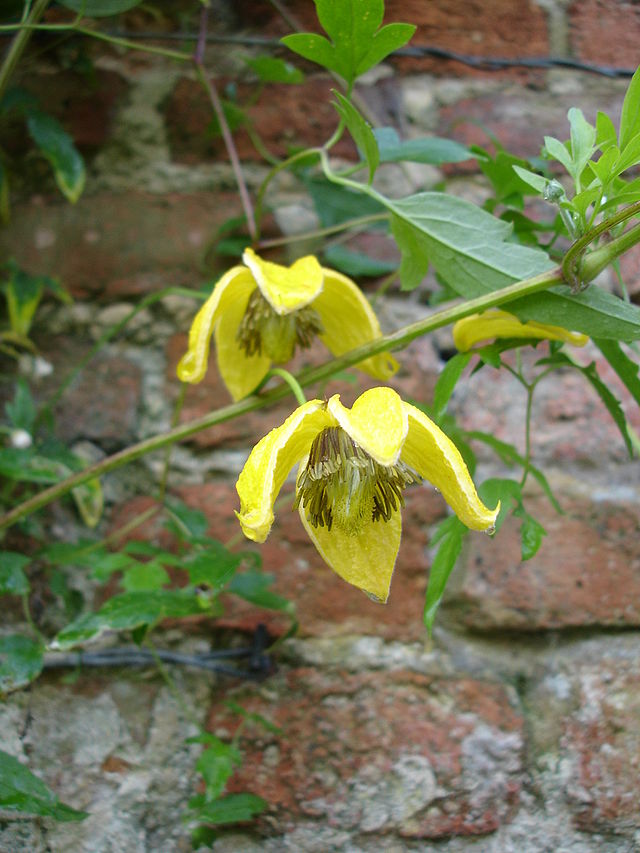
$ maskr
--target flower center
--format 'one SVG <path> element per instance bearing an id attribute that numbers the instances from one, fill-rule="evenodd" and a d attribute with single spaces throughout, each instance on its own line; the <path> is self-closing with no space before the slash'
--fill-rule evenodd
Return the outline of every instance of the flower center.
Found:
<path id="1" fill-rule="evenodd" d="M 297 346 L 303 349 L 310 348 L 313 338 L 324 331 L 318 313 L 308 305 L 284 315 L 278 314 L 264 297 L 257 287 L 251 294 L 243 317 L 237 332 L 236 338 L 241 349 L 249 356 L 266 354 L 273 362 L 284 363 L 292 357 Z"/>
<path id="2" fill-rule="evenodd" d="M 350 535 L 358 535 L 370 521 L 389 521 L 393 512 L 404 505 L 402 491 L 408 485 L 422 482 L 422 478 L 401 460 L 392 466 L 385 466 L 378 463 L 365 451 L 340 427 L 330 427 L 318 434 L 311 445 L 308 461 L 298 479 L 295 506 L 303 505 L 310 523 L 315 527 L 326 527 L 329 532 L 333 524 Z"/>

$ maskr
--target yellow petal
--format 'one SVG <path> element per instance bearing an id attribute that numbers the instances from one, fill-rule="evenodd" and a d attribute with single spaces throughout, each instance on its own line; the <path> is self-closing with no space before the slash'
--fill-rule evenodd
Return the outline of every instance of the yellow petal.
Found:
<path id="1" fill-rule="evenodd" d="M 299 511 L 302 522 L 308 534 L 323 560 L 341 577 L 349 583 L 363 590 L 370 596 L 383 603 L 387 600 L 392 576 L 401 538 L 401 515 L 399 511 L 394 512 L 388 522 L 370 521 L 358 535 L 347 534 L 334 525 L 330 531 L 323 527 L 313 527 L 307 519 L 304 509 L 301 505 Z"/>
<path id="2" fill-rule="evenodd" d="M 368 342 L 380 337 L 382 333 L 376 316 L 369 303 L 355 283 L 345 276 L 335 271 L 324 268 L 324 288 L 313 303 L 313 307 L 319 314 L 324 330 L 320 337 L 327 347 L 334 355 L 338 356 Z M 360 362 L 357 367 L 377 379 L 388 380 L 398 369 L 398 362 L 386 352 Z"/>
<path id="3" fill-rule="evenodd" d="M 463 352 L 468 350 L 478 342 L 490 339 L 503 338 L 515 338 L 564 341 L 575 346 L 585 346 L 589 338 L 583 334 L 569 331 L 561 327 L 539 323 L 535 321 L 521 322 L 517 317 L 503 310 L 496 309 L 479 314 L 471 315 L 456 322 L 453 327 L 454 344 L 459 351 Z"/>
<path id="4" fill-rule="evenodd" d="M 493 510 L 488 509 L 479 498 L 468 470 L 457 448 L 441 429 L 417 408 L 403 402 L 402 404 L 408 416 L 408 433 L 401 455 L 401 459 L 436 487 L 461 521 L 469 528 L 479 530 L 487 530 L 493 526 L 499 511 L 500 504 Z"/>
<path id="5" fill-rule="evenodd" d="M 329 414 L 323 401 L 313 400 L 298 408 L 281 426 L 270 431 L 253 449 L 239 477 L 236 487 L 241 506 L 238 516 L 243 532 L 248 538 L 261 543 L 265 540 L 273 522 L 273 503 L 293 466 L 308 454 L 312 443 L 317 434 L 326 427 L 336 425 L 333 417 Z"/>
<path id="6" fill-rule="evenodd" d="M 328 409 L 338 423 L 360 447 L 382 465 L 393 465 L 397 461 L 407 433 L 408 426 L 407 415 L 402 400 L 392 388 L 378 387 L 364 392 L 355 402 L 350 411 L 340 403 L 339 395 L 333 395 L 327 405 Z"/>
<path id="7" fill-rule="evenodd" d="M 250 270 L 263 296 L 278 314 L 286 314 L 303 307 L 316 298 L 323 288 L 323 271 L 317 259 L 313 256 L 306 256 L 297 260 L 292 266 L 288 267 L 263 260 L 251 249 L 247 248 L 243 255 L 243 261 Z"/>
<path id="8" fill-rule="evenodd" d="M 177 365 L 177 375 L 182 382 L 198 383 L 206 374 L 211 335 L 216 322 L 222 314 L 235 304 L 242 302 L 245 310 L 250 293 L 255 289 L 255 282 L 250 272 L 245 267 L 237 266 L 229 270 L 216 284 L 211 295 L 198 312 L 192 324 L 189 334 L 188 350 Z"/>
<path id="9" fill-rule="evenodd" d="M 245 397 L 254 390 L 266 375 L 271 366 L 271 359 L 265 354 L 248 356 L 238 344 L 236 334 L 246 309 L 248 299 L 242 298 L 231 304 L 226 305 L 215 325 L 215 333 L 216 352 L 219 372 L 232 397 L 236 401 Z"/>

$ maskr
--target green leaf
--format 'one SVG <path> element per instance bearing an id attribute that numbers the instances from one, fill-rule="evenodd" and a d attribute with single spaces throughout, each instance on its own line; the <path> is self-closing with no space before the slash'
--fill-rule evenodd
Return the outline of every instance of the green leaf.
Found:
<path id="1" fill-rule="evenodd" d="M 292 616 L 295 611 L 293 603 L 270 590 L 274 580 L 273 575 L 267 574 L 255 569 L 251 569 L 234 576 L 227 588 L 228 592 L 232 593 L 260 607 L 284 612 Z"/>
<path id="2" fill-rule="evenodd" d="M 426 242 L 418 230 L 399 216 L 393 215 L 391 219 L 391 231 L 401 252 L 401 262 L 399 270 L 402 291 L 411 291 L 418 287 L 424 279 L 429 269 L 429 254 Z"/>
<path id="3" fill-rule="evenodd" d="M 84 188 L 86 177 L 84 162 L 70 137 L 55 118 L 37 110 L 30 110 L 27 119 L 27 125 L 30 135 L 41 152 L 50 163 L 53 169 L 55 179 L 61 191 L 70 202 L 76 203 Z"/>
<path id="4" fill-rule="evenodd" d="M 513 165 L 512 168 L 523 181 L 541 194 L 543 193 L 549 181 L 547 178 L 518 165 Z"/>
<path id="5" fill-rule="evenodd" d="M 619 175 L 627 169 L 640 163 L 640 132 L 634 136 L 620 153 L 619 158 L 615 163 L 615 170 L 612 177 Z M 609 150 L 617 151 L 616 146 Z"/>
<path id="6" fill-rule="evenodd" d="M 207 739 L 208 746 L 201 754 L 196 763 L 195 768 L 203 777 L 205 784 L 205 800 L 210 801 L 218 798 L 223 791 L 226 784 L 236 767 L 241 764 L 241 755 L 237 748 L 230 744 L 225 743 L 213 736 Z"/>
<path id="7" fill-rule="evenodd" d="M 352 250 L 342 245 L 331 245 L 323 253 L 323 258 L 327 266 L 338 270 L 351 277 L 376 277 L 385 275 L 396 270 L 398 266 L 398 262 L 381 260 L 371 257 L 365 253 Z"/>
<path id="8" fill-rule="evenodd" d="M 101 519 L 104 506 L 103 494 L 101 484 L 99 478 L 94 478 L 81 485 L 75 487 L 70 491 L 84 524 L 91 528 L 95 527 Z"/>
<path id="9" fill-rule="evenodd" d="M 590 161 L 589 165 L 603 187 L 607 185 L 614 176 L 614 168 L 618 161 L 619 157 L 619 151 L 616 144 L 610 147 L 601 155 L 597 161 Z"/>
<path id="10" fill-rule="evenodd" d="M 359 192 L 332 183 L 322 177 L 304 179 L 304 184 L 312 199 L 317 214 L 323 227 L 331 227 L 345 222 L 353 218 L 384 213 L 384 208 L 381 203 Z M 386 222 L 381 222 L 379 227 L 386 228 Z M 375 223 L 369 227 L 376 228 Z"/>
<path id="11" fill-rule="evenodd" d="M 449 401 L 455 387 L 472 356 L 472 353 L 458 353 L 447 361 L 442 371 L 439 376 L 434 389 L 432 410 L 434 420 L 439 421 L 446 410 Z"/>
<path id="12" fill-rule="evenodd" d="M 624 98 L 621 114 L 619 133 L 619 147 L 622 152 L 632 138 L 640 132 L 640 68 L 638 68 L 634 74 L 631 80 Z"/>
<path id="13" fill-rule="evenodd" d="M 640 380 L 639 375 L 640 365 L 636 362 L 630 359 L 625 353 L 618 342 L 614 340 L 594 340 L 594 343 L 602 353 L 607 361 L 622 381 L 636 402 L 640 407 Z"/>
<path id="14" fill-rule="evenodd" d="M 291 64 L 277 57 L 266 55 L 245 59 L 246 64 L 254 71 L 260 81 L 266 83 L 275 83 L 298 84 L 303 82 L 305 78 L 303 72 Z"/>
<path id="15" fill-rule="evenodd" d="M 30 558 L 17 552 L 9 551 L 0 551 L 0 594 L 16 595 L 19 596 L 28 594 L 30 587 L 29 582 L 23 570 L 26 565 L 30 562 Z"/>
<path id="16" fill-rule="evenodd" d="M 595 361 L 585 367 L 577 363 L 567 354 L 563 352 L 556 352 L 551 357 L 540 360 L 539 364 L 546 364 L 572 367 L 580 372 L 590 383 L 598 395 L 616 424 L 625 443 L 630 457 L 633 457 L 633 444 L 629 435 L 626 419 L 619 400 L 602 380 L 597 372 Z"/>
<path id="17" fill-rule="evenodd" d="M 30 433 L 32 432 L 37 414 L 36 406 L 28 386 L 24 379 L 20 378 L 16 383 L 13 400 L 5 404 L 5 411 L 10 422 L 13 428 L 18 429 L 23 429 Z"/>
<path id="18" fill-rule="evenodd" d="M 39 676 L 43 667 L 43 648 L 41 643 L 27 636 L 16 634 L 12 635 L 0 636 L 0 694 L 7 693 L 25 686 Z"/>
<path id="19" fill-rule="evenodd" d="M 598 111 L 596 121 L 596 141 L 601 150 L 604 152 L 611 146 L 617 144 L 617 135 L 615 127 L 612 121 L 608 115 L 602 111 Z"/>
<path id="20" fill-rule="evenodd" d="M 30 482 L 46 484 L 56 483 L 60 479 L 57 464 L 46 458 L 35 454 L 32 448 L 26 449 L 0 448 L 0 475 L 18 482 Z"/>
<path id="21" fill-rule="evenodd" d="M 7 277 L 2 283 L 2 288 L 5 293 L 10 325 L 14 333 L 27 337 L 29 332 L 35 312 L 42 297 L 45 285 L 43 277 L 37 276 L 32 276 L 21 269 L 11 260 L 6 266 Z"/>
<path id="22" fill-rule="evenodd" d="M 127 592 L 131 592 L 149 590 L 157 590 L 169 583 L 170 579 L 168 573 L 160 564 L 153 561 L 145 563 L 140 563 L 133 565 L 124 572 L 122 579 L 122 586 Z"/>
<path id="23" fill-rule="evenodd" d="M 546 534 L 545 528 L 534 518 L 529 514 L 524 511 L 521 514 L 523 518 L 520 529 L 521 545 L 521 552 L 522 560 L 526 561 L 532 558 L 538 551 Z"/>
<path id="24" fill-rule="evenodd" d="M 0 809 L 7 812 L 22 814 L 29 814 L 44 817 L 51 817 L 59 821 L 73 821 L 86 819 L 88 813 L 78 811 L 60 802 L 57 796 L 37 777 L 25 766 L 15 758 L 0 749 Z"/>
<path id="25" fill-rule="evenodd" d="M 554 137 L 548 136 L 544 136 L 545 150 L 547 155 L 561 163 L 569 174 L 575 177 L 574 172 L 574 164 L 573 159 L 566 145 Z"/>
<path id="26" fill-rule="evenodd" d="M 332 93 L 336 99 L 333 105 L 345 123 L 361 154 L 367 162 L 369 173 L 369 185 L 372 182 L 380 161 L 380 157 L 376 140 L 370 125 L 365 120 L 349 100 L 334 89 Z"/>
<path id="27" fill-rule="evenodd" d="M 75 12 L 87 17 L 105 17 L 120 14 L 136 7 L 141 4 L 142 0 L 59 0 L 61 5 Z"/>
<path id="28" fill-rule="evenodd" d="M 84 614 L 62 630 L 56 637 L 55 645 L 59 648 L 67 648 L 95 637 L 107 630 L 132 630 L 142 627 L 152 626 L 164 618 L 179 618 L 203 612 L 203 603 L 195 590 L 187 588 L 179 590 L 158 590 L 126 592 L 109 599 L 97 613 Z"/>
<path id="29" fill-rule="evenodd" d="M 248 793 L 231 794 L 216 800 L 202 804 L 195 814 L 191 816 L 201 821 L 217 825 L 238 823 L 250 821 L 254 816 L 263 812 L 269 806 L 261 797 Z"/>
<path id="30" fill-rule="evenodd" d="M 223 589 L 234 575 L 242 560 L 242 555 L 231 553 L 221 543 L 212 541 L 211 546 L 204 550 L 195 552 L 185 561 L 185 567 L 188 572 L 191 584 L 196 585 L 205 585 L 217 592 Z"/>
<path id="31" fill-rule="evenodd" d="M 579 177 L 590 159 L 595 149 L 596 129 L 586 121 L 581 110 L 577 108 L 570 108 L 567 115 L 570 125 L 571 151 L 575 174 Z"/>
<path id="32" fill-rule="evenodd" d="M 527 468 L 530 473 L 542 488 L 553 507 L 559 514 L 563 514 L 563 511 L 552 491 L 547 479 L 543 473 L 536 467 L 526 461 L 511 444 L 501 441 L 491 434 L 480 431 L 470 431 L 466 433 L 467 439 L 480 441 L 493 449 L 496 454 L 508 465 L 520 465 L 523 469 Z"/>
<path id="33" fill-rule="evenodd" d="M 260 727 L 273 734 L 279 735 L 283 735 L 283 730 L 274 724 L 269 720 L 256 712 L 250 712 L 234 701 L 232 700 L 225 700 L 225 705 L 235 713 L 241 716 L 246 720 Z"/>
<path id="34" fill-rule="evenodd" d="M 413 162 L 437 165 L 448 163 L 463 162 L 476 156 L 468 147 L 452 140 L 438 137 L 423 137 L 401 141 L 396 130 L 392 127 L 374 128 L 373 132 L 377 142 L 380 156 L 380 162 L 384 163 L 393 162 Z"/>
<path id="35" fill-rule="evenodd" d="M 383 0 L 342 0 L 338 3 L 333 0 L 316 0 L 316 10 L 320 24 L 331 40 L 316 34 L 305 33 L 286 36 L 281 40 L 287 47 L 305 58 L 315 62 L 343 77 L 349 87 L 357 77 L 376 65 L 389 54 L 409 41 L 416 28 L 408 24 L 389 24 L 379 29 L 383 19 L 384 5 Z"/>
<path id="36" fill-rule="evenodd" d="M 197 538 L 205 535 L 209 526 L 209 522 L 205 514 L 200 510 L 192 508 L 176 497 L 168 497 L 165 501 L 166 508 L 172 517 L 167 524 L 168 528 L 181 538 Z"/>
<path id="37" fill-rule="evenodd" d="M 500 500 L 500 510 L 495 523 L 495 532 L 499 531 L 514 505 L 521 508 L 522 502 L 521 485 L 515 480 L 508 478 L 489 478 L 482 483 L 478 488 L 478 492 L 481 498 L 486 505 L 495 507 Z"/>
<path id="38" fill-rule="evenodd" d="M 439 544 L 431 564 L 423 614 L 423 619 L 427 632 L 431 635 L 436 614 L 440 604 L 450 575 L 457 561 L 462 549 L 463 542 L 469 531 L 454 514 L 440 523 L 431 541 L 432 545 Z"/>

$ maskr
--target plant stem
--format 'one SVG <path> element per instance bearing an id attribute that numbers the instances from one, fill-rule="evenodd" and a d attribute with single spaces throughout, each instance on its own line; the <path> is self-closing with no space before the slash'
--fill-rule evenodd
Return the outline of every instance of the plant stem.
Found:
<path id="1" fill-rule="evenodd" d="M 557 267 L 538 276 L 517 282 L 507 287 L 468 301 L 464 301 L 403 328 L 394 333 L 378 338 L 321 365 L 304 369 L 295 378 L 301 387 L 312 385 L 381 352 L 402 349 L 416 338 L 470 315 L 543 290 L 562 282 L 561 268 Z M 265 394 L 253 395 L 192 421 L 133 445 L 48 488 L 16 507 L 0 519 L 0 529 L 7 527 L 69 492 L 72 488 L 118 468 L 127 463 L 174 442 L 181 441 L 210 427 L 272 404 L 286 397 L 290 392 L 289 386 L 284 383 Z"/>
<path id="2" fill-rule="evenodd" d="M 280 238 L 272 238 L 258 241 L 257 249 L 270 248 L 284 245 L 288 245 L 293 242 L 310 240 L 320 238 L 352 229 L 371 223 L 383 221 L 389 219 L 389 213 L 384 213 L 374 214 L 358 217 L 339 223 L 335 225 L 303 232 Z"/>
<path id="3" fill-rule="evenodd" d="M 32 28 L 42 16 L 50 0 L 36 0 L 24 25 L 20 25 L 18 32 L 13 40 L 0 69 L 0 101 L 4 95 L 10 80 L 32 34 Z"/>
<path id="4" fill-rule="evenodd" d="M 285 369 L 276 367 L 271 369 L 267 375 L 267 379 L 270 376 L 276 375 L 283 379 L 289 386 L 293 394 L 297 401 L 302 407 L 307 401 L 300 385 L 293 375 Z"/>
<path id="5" fill-rule="evenodd" d="M 584 259 L 581 266 L 581 278 L 585 281 L 591 281 L 604 269 L 618 257 L 640 242 L 640 222 L 625 232 L 605 245 L 591 252 Z"/>

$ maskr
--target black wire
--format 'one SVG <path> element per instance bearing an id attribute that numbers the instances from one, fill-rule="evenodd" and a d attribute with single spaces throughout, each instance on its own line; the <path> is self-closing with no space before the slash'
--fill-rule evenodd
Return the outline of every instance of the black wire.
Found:
<path id="1" fill-rule="evenodd" d="M 595 64 L 564 57 L 525 57 L 507 58 L 469 55 L 430 45 L 411 45 L 396 50 L 391 56 L 398 57 L 430 57 L 455 61 L 470 67 L 491 71 L 520 67 L 546 69 L 559 67 L 586 72 L 612 78 L 631 78 L 637 69 Z M 122 30 L 113 30 L 106 33 L 115 37 L 131 40 L 184 41 L 197 41 L 198 33 L 174 33 L 130 32 Z M 233 44 L 271 48 L 284 48 L 278 39 L 253 36 L 223 36 L 208 34 L 205 41 L 214 44 Z"/>

